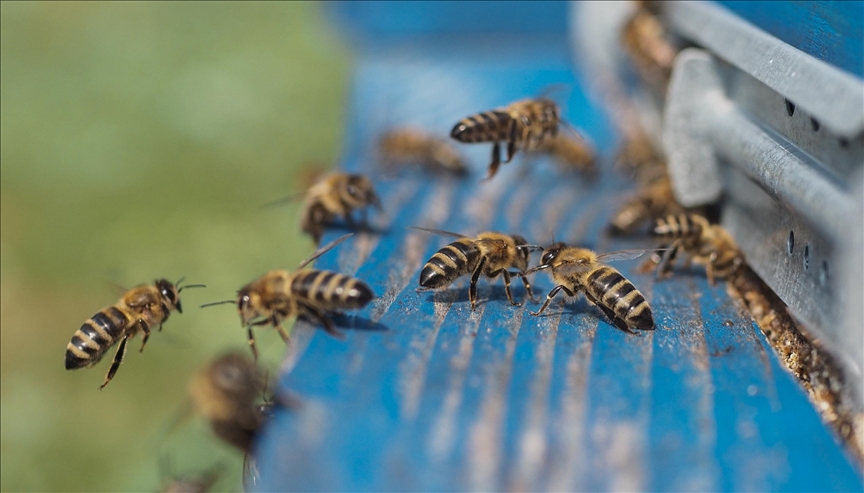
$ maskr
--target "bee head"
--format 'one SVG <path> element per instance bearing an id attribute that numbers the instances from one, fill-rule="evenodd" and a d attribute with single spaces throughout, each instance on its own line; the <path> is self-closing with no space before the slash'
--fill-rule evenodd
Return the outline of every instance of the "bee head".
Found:
<path id="1" fill-rule="evenodd" d="M 521 270 L 526 270 L 529 263 L 531 248 L 528 248 L 528 243 L 526 239 L 519 235 L 513 235 L 512 237 L 516 246 L 516 261 L 513 266 Z M 524 248 L 520 248 L 521 245 Z"/>
<path id="2" fill-rule="evenodd" d="M 543 120 L 549 122 L 557 122 L 559 119 L 559 108 L 557 103 L 550 99 L 542 99 L 543 103 Z"/>
<path id="3" fill-rule="evenodd" d="M 242 325 L 245 327 L 251 324 L 257 318 L 264 316 L 263 310 L 261 308 L 260 295 L 247 286 L 238 290 L 236 302 Z"/>
<path id="4" fill-rule="evenodd" d="M 557 258 L 560 253 L 566 246 L 563 242 L 556 242 L 551 245 L 545 249 L 541 258 L 541 265 L 548 265 L 552 263 Z"/>
<path id="5" fill-rule="evenodd" d="M 352 202 L 356 205 L 372 205 L 380 208 L 380 200 L 375 191 L 371 180 L 365 176 L 361 175 L 351 175 L 346 184 L 345 191 Z"/>
<path id="6" fill-rule="evenodd" d="M 161 297 L 169 309 L 175 309 L 180 313 L 182 313 L 182 308 L 179 297 L 179 292 L 176 286 L 166 279 L 161 279 L 156 281 L 156 286 L 159 291 Z"/>

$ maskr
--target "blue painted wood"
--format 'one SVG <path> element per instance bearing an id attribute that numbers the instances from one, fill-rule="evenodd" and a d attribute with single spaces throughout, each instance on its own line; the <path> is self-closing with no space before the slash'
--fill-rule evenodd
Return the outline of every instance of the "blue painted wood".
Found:
<path id="1" fill-rule="evenodd" d="M 746 1 L 719 0 L 717 3 L 758 27 L 802 51 L 860 77 L 864 77 L 864 1 L 821 1 L 817 2 L 785 1 Z"/>
<path id="2" fill-rule="evenodd" d="M 559 1 L 536 2 L 520 0 L 516 1 L 471 1 L 449 2 L 425 1 L 400 2 L 378 1 L 339 1 L 329 5 L 331 15 L 341 28 L 369 37 L 414 36 L 421 34 L 439 34 L 462 33 L 482 34 L 491 32 L 522 33 L 566 33 L 568 22 L 567 11 L 569 2 Z"/>
<path id="3" fill-rule="evenodd" d="M 302 410 L 278 413 L 258 443 L 259 491 L 616 490 L 778 490 L 861 491 L 862 478 L 823 424 L 797 383 L 782 367 L 757 327 L 733 303 L 722 286 L 710 287 L 699 270 L 663 282 L 635 273 L 636 261 L 615 265 L 652 301 L 658 330 L 633 337 L 616 329 L 584 301 L 553 305 L 542 318 L 528 314 L 539 305 L 509 306 L 500 283 L 480 282 L 481 305 L 472 313 L 467 304 L 467 279 L 438 294 L 414 290 L 424 261 L 451 240 L 405 228 L 416 225 L 473 234 L 488 229 L 519 233 L 542 245 L 554 237 L 605 251 L 648 246 L 643 242 L 606 236 L 605 223 L 631 184 L 615 174 L 610 164 L 616 137 L 604 110 L 583 92 L 584 82 L 572 75 L 564 45 L 511 45 L 504 51 L 482 46 L 458 51 L 445 40 L 421 46 L 376 47 L 363 53 L 356 66 L 342 169 L 374 175 L 388 216 L 374 218 L 386 230 L 383 234 L 360 233 L 319 260 L 316 266 L 355 275 L 369 283 L 380 297 L 362 311 L 342 319 L 348 338 L 338 341 L 304 323 L 298 322 L 278 386 L 304 398 Z M 434 179 L 422 174 L 383 176 L 376 170 L 372 144 L 382 132 L 393 126 L 412 123 L 446 136 L 454 123 L 469 113 L 499 106 L 563 82 L 573 89 L 563 97 L 566 119 L 584 130 L 601 152 L 604 169 L 596 182 L 564 175 L 546 158 L 519 156 L 490 181 L 480 183 L 491 153 L 488 145 L 460 146 L 473 168 L 468 179 Z M 540 273 L 531 279 L 540 297 L 553 287 L 547 275 Z M 325 235 L 325 243 L 343 232 L 335 228 Z M 258 344 L 283 342 L 264 334 Z M 513 294 L 520 300 L 525 293 L 517 281 Z"/>

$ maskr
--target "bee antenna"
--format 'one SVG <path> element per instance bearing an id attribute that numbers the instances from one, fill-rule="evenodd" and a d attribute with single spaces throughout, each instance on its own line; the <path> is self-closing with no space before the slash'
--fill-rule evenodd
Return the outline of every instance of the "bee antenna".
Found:
<path id="1" fill-rule="evenodd" d="M 544 270 L 550 267 L 550 265 L 548 264 L 541 264 L 537 266 L 524 272 L 524 276 L 525 274 L 526 276 L 539 271 Z"/>
<path id="2" fill-rule="evenodd" d="M 180 285 L 185 279 L 185 276 L 184 276 L 179 279 L 179 280 L 174 283 L 177 288 L 178 286 L 178 290 Z"/>
<path id="3" fill-rule="evenodd" d="M 529 245 L 525 244 L 527 245 L 519 245 L 515 248 L 520 249 L 526 249 L 530 251 L 541 250 L 545 248 L 539 245 Z"/>
<path id="4" fill-rule="evenodd" d="M 236 300 L 222 300 L 224 301 L 213 302 L 201 305 L 200 308 L 208 307 L 213 306 L 225 304 L 236 304 Z"/>
<path id="5" fill-rule="evenodd" d="M 182 291 L 183 289 L 192 288 L 206 288 L 206 285 L 202 284 L 190 284 L 192 285 L 188 285 L 178 288 L 178 293 Z"/>

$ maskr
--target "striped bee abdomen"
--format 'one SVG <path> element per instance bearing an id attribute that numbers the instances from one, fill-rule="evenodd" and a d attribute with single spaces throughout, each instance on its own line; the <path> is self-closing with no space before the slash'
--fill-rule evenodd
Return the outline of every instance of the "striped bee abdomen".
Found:
<path id="1" fill-rule="evenodd" d="M 512 120 L 509 114 L 503 111 L 493 110 L 468 116 L 455 125 L 451 132 L 451 137 L 459 141 L 467 143 L 488 142 L 497 142 L 507 140 L 510 124 Z"/>
<path id="2" fill-rule="evenodd" d="M 702 222 L 695 217 L 689 214 L 677 214 L 664 217 L 657 220 L 654 230 L 654 235 L 671 239 L 681 238 L 688 239 L 695 239 L 701 237 L 703 229 Z"/>
<path id="3" fill-rule="evenodd" d="M 615 316 L 622 320 L 630 327 L 646 330 L 654 327 L 653 313 L 644 297 L 635 287 L 632 283 L 612 267 L 604 266 L 599 268 L 588 277 L 586 289 L 591 296 L 613 312 Z"/>
<path id="4" fill-rule="evenodd" d="M 463 238 L 446 246 L 433 255 L 427 262 L 421 272 L 419 282 L 421 287 L 432 289 L 443 287 L 448 285 L 464 274 L 471 273 L 476 266 L 480 256 L 480 251 L 473 240 L 467 238 Z"/>
<path id="5" fill-rule="evenodd" d="M 298 273 L 294 278 L 291 285 L 291 292 L 300 299 L 309 301 L 315 306 L 323 310 L 354 309 L 362 308 L 374 298 L 374 294 L 369 286 L 356 278 L 331 271 L 309 270 Z"/>
<path id="6" fill-rule="evenodd" d="M 88 320 L 76 331 L 67 347 L 65 359 L 65 366 L 67 370 L 82 368 L 94 364 L 100 360 L 104 352 L 112 346 L 124 333 L 130 322 L 125 314 L 112 305 L 98 313 Z"/>

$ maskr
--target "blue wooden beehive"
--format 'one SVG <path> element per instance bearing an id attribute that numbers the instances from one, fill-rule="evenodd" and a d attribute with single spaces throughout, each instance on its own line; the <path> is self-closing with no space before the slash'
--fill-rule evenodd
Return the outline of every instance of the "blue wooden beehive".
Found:
<path id="1" fill-rule="evenodd" d="M 439 294 L 415 292 L 422 263 L 449 240 L 406 228 L 419 225 L 471 234 L 485 230 L 521 233 L 534 243 L 547 244 L 551 236 L 602 251 L 650 246 L 650 242 L 612 237 L 604 232 L 611 214 L 632 183 L 617 175 L 610 164 L 618 136 L 606 109 L 587 92 L 591 73 L 573 73 L 568 37 L 569 7 L 566 3 L 341 3 L 330 11 L 357 50 L 342 170 L 375 174 L 374 143 L 384 130 L 408 123 L 445 135 L 462 116 L 535 95 L 556 84 L 568 85 L 564 117 L 586 133 L 600 153 L 603 168 L 597 180 L 565 176 L 543 157 L 514 159 L 491 181 L 480 183 L 489 157 L 489 145 L 463 146 L 473 170 L 468 179 L 434 179 L 410 172 L 379 182 L 387 217 L 377 220 L 390 226 L 384 234 L 361 233 L 319 260 L 317 267 L 354 275 L 370 284 L 380 298 L 345 321 L 347 340 L 338 340 L 299 322 L 278 385 L 304 399 L 300 411 L 278 413 L 258 445 L 259 491 L 616 490 L 773 490 L 815 491 L 862 490 L 862 473 L 822 421 L 798 383 L 785 369 L 753 320 L 731 299 L 722 283 L 713 288 L 699 271 L 661 282 L 635 272 L 635 261 L 615 265 L 651 299 L 658 330 L 633 337 L 618 330 L 585 301 L 552 307 L 542 318 L 528 315 L 535 305 L 510 306 L 498 282 L 480 284 L 481 305 L 473 313 L 467 303 L 467 282 Z M 860 21 L 841 36 L 858 35 L 857 53 L 846 43 L 820 43 L 818 33 L 795 46 L 861 77 Z M 764 11 L 731 4 L 727 7 L 756 23 L 769 18 Z M 553 286 L 542 272 L 532 279 L 538 294 Z M 793 17 L 802 13 L 785 3 L 769 9 Z M 776 36 L 802 29 L 761 26 Z M 331 230 L 323 243 L 343 233 Z"/>

